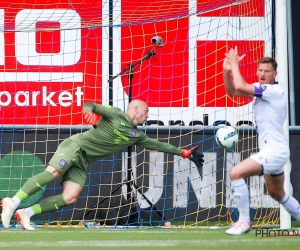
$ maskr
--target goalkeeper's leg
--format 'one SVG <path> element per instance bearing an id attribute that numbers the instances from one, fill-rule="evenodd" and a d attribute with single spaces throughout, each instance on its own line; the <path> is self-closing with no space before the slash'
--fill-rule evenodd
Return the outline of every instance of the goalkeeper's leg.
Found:
<path id="1" fill-rule="evenodd" d="M 48 212 L 56 211 L 64 207 L 72 204 L 76 202 L 81 191 L 82 191 L 82 186 L 77 183 L 70 181 L 66 181 L 64 182 L 63 183 L 63 192 L 62 194 L 49 197 L 34 205 L 25 209 L 25 213 L 30 217 L 33 215 L 42 214 Z"/>
<path id="2" fill-rule="evenodd" d="M 33 206 L 24 209 L 16 210 L 16 216 L 18 220 L 22 225 L 23 229 L 30 230 L 34 230 L 30 225 L 30 220 L 31 216 L 59 210 L 64 207 L 74 203 L 77 201 L 79 195 L 82 190 L 82 186 L 80 184 L 70 181 L 63 181 L 63 193 L 59 195 L 52 196 L 45 199 L 39 203 L 33 205 Z"/>
<path id="3" fill-rule="evenodd" d="M 8 228 L 10 223 L 11 218 L 15 210 L 19 205 L 22 201 L 26 199 L 41 189 L 41 187 L 53 181 L 61 175 L 55 169 L 56 173 L 54 173 L 50 171 L 45 171 L 28 179 L 21 189 L 19 190 L 13 198 L 4 198 L 2 201 L 3 205 L 3 209 L 1 217 L 3 224 L 4 228 Z"/>
<path id="4" fill-rule="evenodd" d="M 55 168 L 50 165 L 48 165 L 45 171 L 32 177 L 28 179 L 22 187 L 11 200 L 10 205 L 11 207 L 15 209 L 19 206 L 20 202 L 26 199 L 38 191 L 45 185 L 49 184 L 50 183 L 61 176 L 61 175 Z"/>
<path id="5" fill-rule="evenodd" d="M 17 219 L 21 224 L 23 229 L 26 230 L 34 230 L 34 229 L 30 224 L 30 219 L 32 215 L 37 214 L 58 210 L 63 207 L 67 205 L 67 204 L 63 196 L 60 194 L 61 195 L 57 195 L 49 197 L 45 199 L 40 203 L 34 205 L 30 207 L 24 209 L 20 209 L 16 211 L 15 215 Z"/>

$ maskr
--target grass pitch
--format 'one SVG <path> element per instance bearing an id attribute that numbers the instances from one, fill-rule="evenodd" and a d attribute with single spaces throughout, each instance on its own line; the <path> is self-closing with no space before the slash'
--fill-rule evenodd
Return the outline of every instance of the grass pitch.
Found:
<path id="1" fill-rule="evenodd" d="M 193 229 L 171 228 L 133 228 L 129 229 L 107 228 L 93 229 L 73 227 L 69 228 L 38 228 L 34 231 L 24 231 L 20 229 L 0 229 L 0 249 L 41 249 L 45 250 L 50 249 L 108 249 L 112 250 L 117 249 L 169 249 L 176 250 L 205 249 L 214 250 L 212 249 L 232 250 L 236 249 L 243 250 L 250 250 L 270 249 L 274 250 L 291 249 L 298 249 L 300 242 L 300 236 L 287 236 L 265 237 L 258 236 L 256 231 L 252 230 L 250 233 L 238 236 L 230 236 L 225 234 L 225 229 Z"/>

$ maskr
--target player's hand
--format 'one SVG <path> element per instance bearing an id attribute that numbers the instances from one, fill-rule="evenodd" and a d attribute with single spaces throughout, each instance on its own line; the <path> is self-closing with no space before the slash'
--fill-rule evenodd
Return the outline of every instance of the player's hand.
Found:
<path id="1" fill-rule="evenodd" d="M 226 71 L 231 71 L 231 66 L 226 57 L 223 62 L 223 70 Z"/>
<path id="2" fill-rule="evenodd" d="M 93 126 L 96 125 L 97 121 L 97 117 L 96 114 L 91 111 L 88 110 L 84 112 L 84 121 L 86 124 L 93 125 Z"/>
<path id="3" fill-rule="evenodd" d="M 203 166 L 204 159 L 202 158 L 204 157 L 203 153 L 197 152 L 197 151 L 199 147 L 200 146 L 196 146 L 192 148 L 187 150 L 188 149 L 182 149 L 182 154 L 180 155 L 184 158 L 188 158 L 196 164 L 199 168 Z"/>
<path id="4" fill-rule="evenodd" d="M 226 62 L 227 64 L 229 63 L 232 68 L 233 63 L 234 64 L 238 64 L 237 65 L 244 59 L 246 55 L 244 54 L 240 56 L 239 56 L 238 52 L 238 48 L 236 45 L 235 48 L 231 48 L 228 53 L 225 53 L 226 58 Z M 223 64 L 223 69 L 224 67 L 224 62 Z"/>

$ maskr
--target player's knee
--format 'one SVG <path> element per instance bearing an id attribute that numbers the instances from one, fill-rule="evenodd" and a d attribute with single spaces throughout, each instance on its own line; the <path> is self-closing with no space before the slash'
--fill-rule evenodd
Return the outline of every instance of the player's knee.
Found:
<path id="1" fill-rule="evenodd" d="M 233 168 L 230 173 L 230 179 L 232 180 L 236 180 L 241 178 L 241 177 L 238 171 L 234 168 Z"/>
<path id="2" fill-rule="evenodd" d="M 77 200 L 81 191 L 82 191 L 82 187 L 79 184 L 72 181 L 64 181 L 63 184 L 63 194 L 62 192 L 63 197 L 68 205 L 72 204 L 76 202 L 77 202 Z"/>
<path id="3" fill-rule="evenodd" d="M 56 180 L 57 179 L 61 177 L 61 173 L 56 169 L 52 166 L 51 165 L 47 165 L 46 169 L 44 170 L 50 173 L 55 176 Z"/>
<path id="4" fill-rule="evenodd" d="M 74 195 L 67 195 L 63 194 L 63 197 L 67 205 L 70 205 L 76 203 L 78 199 L 78 196 Z"/>

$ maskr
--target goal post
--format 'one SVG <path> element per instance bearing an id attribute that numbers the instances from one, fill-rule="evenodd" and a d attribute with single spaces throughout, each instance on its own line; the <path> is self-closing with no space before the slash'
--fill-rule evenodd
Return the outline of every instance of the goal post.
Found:
<path id="1" fill-rule="evenodd" d="M 103 225 L 126 225 L 143 226 L 164 225 L 166 220 L 181 226 L 229 226 L 238 216 L 229 174 L 232 167 L 258 150 L 251 98 L 229 97 L 225 91 L 222 74 L 222 63 L 226 52 L 237 44 L 240 53 L 247 54 L 241 65 L 241 71 L 247 82 L 255 82 L 257 62 L 262 56 L 273 56 L 275 51 L 279 66 L 278 79 L 280 83 L 287 84 L 285 44 L 283 6 L 285 1 L 265 0 L 206 0 L 180 0 L 176 1 L 160 0 L 78 0 L 42 1 L 28 0 L 24 1 L 6 1 L 0 4 L 0 101 L 2 117 L 0 176 L 0 197 L 12 196 L 31 175 L 41 172 L 54 153 L 59 143 L 73 134 L 84 132 L 91 127 L 83 125 L 82 106 L 85 101 L 113 105 L 125 111 L 130 97 L 144 100 L 149 106 L 149 118 L 146 124 L 140 127 L 149 137 L 184 148 L 198 145 L 204 153 L 205 161 L 203 168 L 199 169 L 188 160 L 180 157 L 147 150 L 134 146 L 129 153 L 126 149 L 91 164 L 86 184 L 76 204 L 64 208 L 58 211 L 33 217 L 36 224 L 75 225 L 83 221 L 94 221 Z M 250 191 L 251 207 L 251 216 L 257 227 L 269 225 L 287 228 L 291 220 L 266 191 L 263 176 L 246 179 Z M 217 128 L 225 123 L 234 126 L 239 134 L 239 141 L 234 149 L 227 150 L 219 147 L 214 139 Z M 53 195 L 61 193 L 63 187 L 57 181 L 46 186 L 22 207 L 27 206 Z M 134 66 L 134 75 L 130 83 L 127 67 Z M 130 178 L 134 184 L 128 195 L 127 182 Z M 152 41 L 155 37 L 163 40 L 159 44 Z M 288 118 L 285 127 L 288 136 Z"/>
<path id="2" fill-rule="evenodd" d="M 286 103 L 289 103 L 289 89 L 288 82 L 289 84 L 288 63 L 288 48 L 287 43 L 288 39 L 287 32 L 287 15 L 292 13 L 287 13 L 287 0 L 276 0 L 276 6 L 275 4 L 276 14 L 276 34 L 280 34 L 280 36 L 276 36 L 276 58 L 279 63 L 278 68 L 278 83 L 282 85 L 284 88 L 286 96 Z M 280 206 L 280 228 L 284 229 L 291 228 L 291 216 L 281 204 Z M 290 182 L 291 164 L 290 159 L 284 167 L 285 178 L 284 185 L 284 189 L 287 194 L 290 194 L 290 187 L 291 183 Z M 286 137 L 289 143 L 289 105 L 287 105 L 288 110 L 287 111 L 287 115 L 284 124 L 284 129 Z"/>

